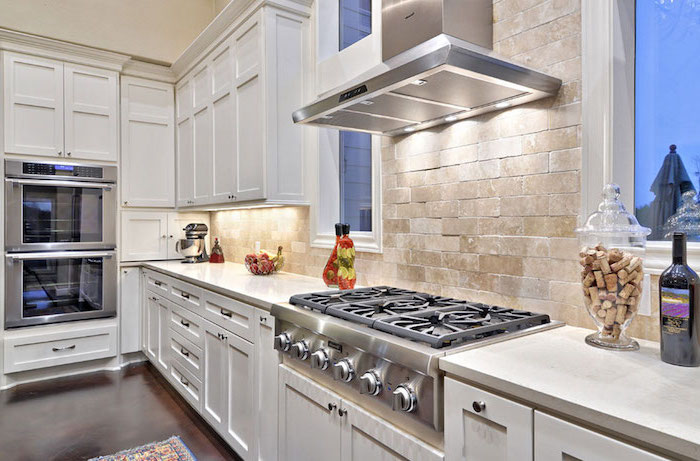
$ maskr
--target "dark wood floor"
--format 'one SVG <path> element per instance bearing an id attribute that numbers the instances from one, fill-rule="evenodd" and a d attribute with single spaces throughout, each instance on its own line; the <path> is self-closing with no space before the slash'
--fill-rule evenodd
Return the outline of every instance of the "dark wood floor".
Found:
<path id="1" fill-rule="evenodd" d="M 199 460 L 236 460 L 240 459 L 212 429 L 188 405 L 152 366 L 144 363 L 129 366 L 118 372 L 101 372 L 22 385 L 0 392 L 0 461 L 66 461 L 83 460 L 100 455 L 107 455 L 155 441 L 163 440 L 178 434 Z"/>

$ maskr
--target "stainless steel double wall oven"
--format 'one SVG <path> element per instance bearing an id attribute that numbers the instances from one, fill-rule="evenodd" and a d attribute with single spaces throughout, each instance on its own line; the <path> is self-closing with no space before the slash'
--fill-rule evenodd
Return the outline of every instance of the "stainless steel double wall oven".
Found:
<path id="1" fill-rule="evenodd" d="M 117 168 L 112 166 L 9 160 L 5 161 L 5 328 L 116 316 L 117 257 L 116 253 L 117 199 L 116 194 Z"/>

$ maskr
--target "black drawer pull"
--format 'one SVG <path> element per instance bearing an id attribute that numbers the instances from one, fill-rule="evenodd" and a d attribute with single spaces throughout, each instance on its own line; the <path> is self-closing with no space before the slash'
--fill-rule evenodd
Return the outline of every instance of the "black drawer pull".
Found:
<path id="1" fill-rule="evenodd" d="M 73 345 L 60 347 L 54 347 L 51 349 L 55 352 L 57 352 L 67 350 L 71 350 L 76 348 L 76 346 L 74 343 Z"/>
<path id="2" fill-rule="evenodd" d="M 189 382 L 183 377 L 182 378 L 181 376 L 180 381 L 183 385 L 187 387 L 189 386 Z"/>
<path id="3" fill-rule="evenodd" d="M 181 319 L 180 321 L 181 325 L 182 325 L 187 328 L 191 327 L 190 326 L 190 323 L 185 321 L 186 320 Z"/>
<path id="4" fill-rule="evenodd" d="M 191 356 L 190 355 L 189 351 L 185 350 L 187 349 L 181 348 L 180 351 L 183 356 L 187 357 Z"/>
<path id="5" fill-rule="evenodd" d="M 189 294 L 185 292 L 181 292 L 181 295 L 180 296 L 185 299 L 190 299 L 190 295 Z"/>
<path id="6" fill-rule="evenodd" d="M 162 282 L 158 281 L 154 281 L 154 285 L 158 286 L 158 287 L 162 286 Z"/>
<path id="7" fill-rule="evenodd" d="M 225 309 L 220 309 L 221 315 L 230 318 L 232 318 L 232 313 L 228 311 L 223 310 Z"/>

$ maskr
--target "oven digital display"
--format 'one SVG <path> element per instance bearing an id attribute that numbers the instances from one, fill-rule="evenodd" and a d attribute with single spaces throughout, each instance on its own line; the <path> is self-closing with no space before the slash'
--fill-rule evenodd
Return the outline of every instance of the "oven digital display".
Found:
<path id="1" fill-rule="evenodd" d="M 65 165 L 55 165 L 54 168 L 58 171 L 67 171 L 71 172 L 75 169 L 74 168 L 73 166 Z"/>

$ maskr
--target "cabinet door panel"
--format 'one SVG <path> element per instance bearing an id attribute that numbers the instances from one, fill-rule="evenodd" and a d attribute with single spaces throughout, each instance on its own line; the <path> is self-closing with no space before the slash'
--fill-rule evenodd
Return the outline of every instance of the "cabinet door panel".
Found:
<path id="1" fill-rule="evenodd" d="M 262 98 L 260 77 L 256 75 L 250 79 L 238 86 L 236 90 L 237 94 L 236 121 L 237 119 L 237 138 L 236 191 L 235 195 L 238 201 L 259 199 L 264 198 L 264 187 L 265 159 L 263 147 L 263 129 L 262 106 L 260 102 Z"/>
<path id="2" fill-rule="evenodd" d="M 117 140 L 118 74 L 111 71 L 89 68 L 72 64 L 64 64 L 65 109 L 65 145 L 66 155 L 73 158 L 108 161 L 117 161 L 118 144 Z"/>
<path id="3" fill-rule="evenodd" d="M 256 359 L 258 382 L 257 409 L 256 413 L 257 419 L 257 431 L 259 443 L 258 450 L 258 460 L 263 461 L 273 461 L 278 459 L 277 445 L 278 441 L 278 371 L 280 359 L 278 351 L 274 349 L 273 343 L 274 339 L 274 318 L 267 312 L 256 308 L 257 329 L 254 341 L 258 358 Z"/>
<path id="4" fill-rule="evenodd" d="M 124 76 L 121 81 L 122 121 L 121 190 L 123 206 L 175 207 L 175 166 L 173 92 L 172 85 Z"/>
<path id="5" fill-rule="evenodd" d="M 144 352 L 151 362 L 155 365 L 157 365 L 159 340 L 159 316 L 158 297 L 152 294 L 148 293 L 145 298 L 145 302 L 146 316 L 145 315 L 146 326 L 145 330 L 146 338 L 145 344 L 146 348 Z"/>
<path id="6" fill-rule="evenodd" d="M 122 354 L 141 351 L 141 287 L 141 275 L 139 266 L 121 269 L 120 286 L 120 309 L 119 313 L 120 327 L 120 351 Z"/>
<path id="7" fill-rule="evenodd" d="M 363 410 L 350 402 L 343 401 L 342 406 L 348 412 L 343 416 L 342 427 L 342 461 L 364 461 L 368 460 L 397 461 L 417 460 L 426 461 L 444 461 L 444 454 L 435 448 L 396 428 L 382 419 Z"/>
<path id="8" fill-rule="evenodd" d="M 228 395 L 227 385 L 227 373 L 228 365 L 226 344 L 224 338 L 226 331 L 204 320 L 204 354 L 203 405 L 202 410 L 204 418 L 219 432 L 223 433 L 226 428 L 227 399 Z"/>
<path id="9" fill-rule="evenodd" d="M 194 114 L 194 174 L 194 198 L 195 204 L 207 204 L 211 198 L 212 194 L 212 136 L 211 113 L 208 105 Z"/>
<path id="10" fill-rule="evenodd" d="M 341 405 L 340 398 L 284 365 L 280 365 L 279 372 L 279 422 L 280 426 L 279 443 L 279 451 L 287 460 L 324 461 L 333 461 L 340 460 L 341 429 L 337 409 Z"/>
<path id="11" fill-rule="evenodd" d="M 254 438 L 255 430 L 254 418 L 255 398 L 255 389 L 257 385 L 254 356 L 254 348 L 252 344 L 228 332 L 225 333 L 227 345 L 228 383 L 226 387 L 228 394 L 228 407 L 226 431 L 225 438 L 235 451 L 245 459 L 252 459 L 255 452 L 255 442 Z"/>
<path id="12" fill-rule="evenodd" d="M 661 457 L 627 444 L 535 410 L 535 461 L 559 461 L 563 460 L 594 461 L 605 459 L 620 461 L 668 461 L 668 458 Z"/>
<path id="13" fill-rule="evenodd" d="M 178 122 L 177 133 L 177 206 L 190 206 L 194 204 L 194 186 L 195 182 L 194 175 L 195 171 L 194 164 L 194 147 L 193 143 L 194 137 L 194 129 L 192 116 Z"/>
<path id="14" fill-rule="evenodd" d="M 233 201 L 232 197 L 236 193 L 236 121 L 234 96 L 228 92 L 215 101 L 212 106 L 213 122 L 213 169 L 211 178 L 213 193 L 212 201 L 217 203 Z"/>
<path id="15" fill-rule="evenodd" d="M 486 459 L 496 461 L 525 461 L 532 460 L 533 429 L 533 410 L 530 408 L 446 377 L 445 382 L 445 453 L 447 461 L 456 460 L 478 461 Z M 475 402 L 484 402 L 484 409 L 478 412 L 472 407 Z"/>
<path id="16" fill-rule="evenodd" d="M 64 114 L 63 63 L 46 59 L 16 55 L 5 51 L 4 60 L 5 153 L 9 153 L 58 157 L 64 152 Z"/>
<path id="17" fill-rule="evenodd" d="M 156 260 L 167 259 L 168 230 L 167 225 L 167 213 L 162 212 L 122 211 L 122 230 L 121 235 L 122 261 Z"/>

